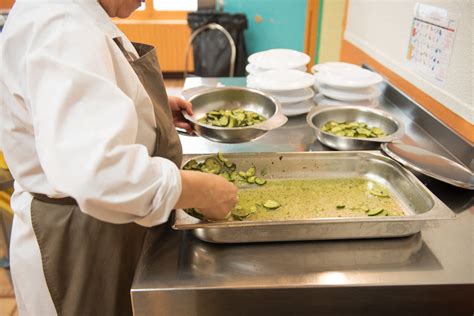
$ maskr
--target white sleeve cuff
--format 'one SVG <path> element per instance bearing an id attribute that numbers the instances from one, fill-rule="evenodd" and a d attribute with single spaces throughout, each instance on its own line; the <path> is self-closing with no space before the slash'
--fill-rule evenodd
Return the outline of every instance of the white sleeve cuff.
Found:
<path id="1" fill-rule="evenodd" d="M 163 223 L 167 221 L 172 210 L 176 204 L 181 194 L 182 187 L 180 171 L 174 163 L 167 159 L 160 157 L 152 157 L 152 164 L 159 169 L 160 181 L 156 194 L 152 201 L 152 205 L 150 213 L 134 221 L 138 224 L 147 227 L 155 226 Z"/>

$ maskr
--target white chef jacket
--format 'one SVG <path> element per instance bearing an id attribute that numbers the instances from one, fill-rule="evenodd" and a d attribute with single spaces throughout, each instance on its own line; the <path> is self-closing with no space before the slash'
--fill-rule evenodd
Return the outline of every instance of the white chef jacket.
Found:
<path id="1" fill-rule="evenodd" d="M 74 197 L 83 212 L 101 220 L 114 223 L 134 222 L 147 227 L 165 222 L 181 194 L 181 181 L 178 168 L 170 160 L 151 156 L 155 146 L 155 121 L 152 103 L 135 73 L 113 40 L 114 37 L 121 37 L 127 50 L 134 51 L 133 46 L 112 22 L 96 0 L 17 0 L 8 18 L 2 34 L 0 49 L 0 137 L 6 160 L 16 181 L 11 203 L 15 214 L 11 243 L 11 269 L 20 312 L 25 315 L 47 315 L 55 313 L 46 285 L 41 265 L 40 253 L 31 224 L 30 208 L 32 197 L 28 192 L 42 193 L 52 197 Z"/>

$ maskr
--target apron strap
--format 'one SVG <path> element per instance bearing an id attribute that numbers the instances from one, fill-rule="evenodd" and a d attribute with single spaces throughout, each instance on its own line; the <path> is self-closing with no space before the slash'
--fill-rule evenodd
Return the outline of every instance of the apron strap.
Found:
<path id="1" fill-rule="evenodd" d="M 124 55 L 129 63 L 132 63 L 136 58 L 130 52 L 126 50 L 120 37 L 114 37 L 113 40 Z"/>
<path id="2" fill-rule="evenodd" d="M 37 193 L 30 193 L 33 197 L 40 201 L 57 205 L 78 205 L 77 201 L 71 197 L 59 198 L 51 198 L 46 195 Z"/>

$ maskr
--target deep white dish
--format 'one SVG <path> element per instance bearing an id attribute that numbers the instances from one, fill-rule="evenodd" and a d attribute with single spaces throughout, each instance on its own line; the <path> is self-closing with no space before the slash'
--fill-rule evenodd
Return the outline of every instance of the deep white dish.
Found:
<path id="1" fill-rule="evenodd" d="M 329 98 L 326 97 L 320 93 L 317 93 L 313 99 L 313 101 L 319 106 L 339 106 L 350 105 L 366 107 L 377 107 L 379 104 L 379 100 L 378 98 L 369 100 L 357 101 L 342 101 Z"/>
<path id="2" fill-rule="evenodd" d="M 264 51 L 260 52 L 250 55 L 248 59 L 249 63 L 253 64 L 258 67 L 266 69 L 292 69 L 306 65 L 310 61 L 310 57 L 308 55 L 298 51 L 290 49 L 271 49 Z"/>
<path id="3" fill-rule="evenodd" d="M 267 92 L 276 98 L 281 104 L 292 104 L 304 101 L 313 98 L 315 94 L 314 90 L 311 88 L 303 88 L 305 89 L 301 89 L 289 91 L 282 91 L 284 92 L 277 91 L 273 91 Z M 266 92 L 265 89 L 264 92 Z"/>
<path id="4" fill-rule="evenodd" d="M 246 72 L 249 74 L 255 74 L 270 70 L 272 69 L 261 68 L 256 66 L 256 65 L 249 63 L 246 67 Z M 306 71 L 306 66 L 302 66 L 300 67 L 294 68 L 295 70 Z"/>
<path id="5" fill-rule="evenodd" d="M 358 101 L 369 100 L 377 98 L 381 95 L 380 89 L 376 86 L 371 86 L 367 88 L 355 89 L 347 90 L 335 88 L 324 84 L 318 85 L 319 92 L 327 97 L 337 100 L 344 101 Z"/>
<path id="6" fill-rule="evenodd" d="M 254 74 L 247 76 L 247 86 L 249 87 L 271 91 L 288 91 L 302 89 L 307 88 L 313 86 L 314 82 L 314 76 L 308 73 L 296 70 L 288 69 L 284 70 L 271 70 L 261 73 Z"/>
<path id="7" fill-rule="evenodd" d="M 282 104 L 282 112 L 285 116 L 290 117 L 308 113 L 314 105 L 314 104 L 311 100 L 307 100 L 305 101 L 291 104 Z"/>
<path id="8" fill-rule="evenodd" d="M 319 64 L 312 67 L 312 72 L 315 76 L 316 81 L 320 84 L 324 84 L 334 87 L 332 88 L 349 89 L 367 88 L 380 83 L 384 80 L 379 74 L 362 68 L 356 65 L 345 63 L 334 62 L 334 63 Z"/>

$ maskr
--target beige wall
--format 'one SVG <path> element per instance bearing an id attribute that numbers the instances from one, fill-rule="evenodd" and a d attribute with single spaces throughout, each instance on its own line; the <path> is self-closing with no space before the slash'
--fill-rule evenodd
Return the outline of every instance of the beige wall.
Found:
<path id="1" fill-rule="evenodd" d="M 443 84 L 435 84 L 427 77 L 409 65 L 406 57 L 415 5 L 419 0 L 386 0 L 382 1 L 368 0 L 350 0 L 349 4 L 346 30 L 344 36 L 345 40 L 360 48 L 372 57 L 394 72 L 407 80 L 421 90 L 472 124 L 474 123 L 474 115 L 472 94 L 473 90 L 473 53 L 472 12 L 474 8 L 474 2 L 469 0 L 424 0 L 422 3 L 444 8 L 451 13 L 459 14 L 455 40 L 447 75 Z"/>
<path id="2" fill-rule="evenodd" d="M 322 22 L 321 24 L 319 58 L 318 62 L 321 63 L 332 61 L 338 61 L 340 58 L 341 43 L 342 37 L 344 12 L 346 0 L 325 0 L 323 4 Z"/>

